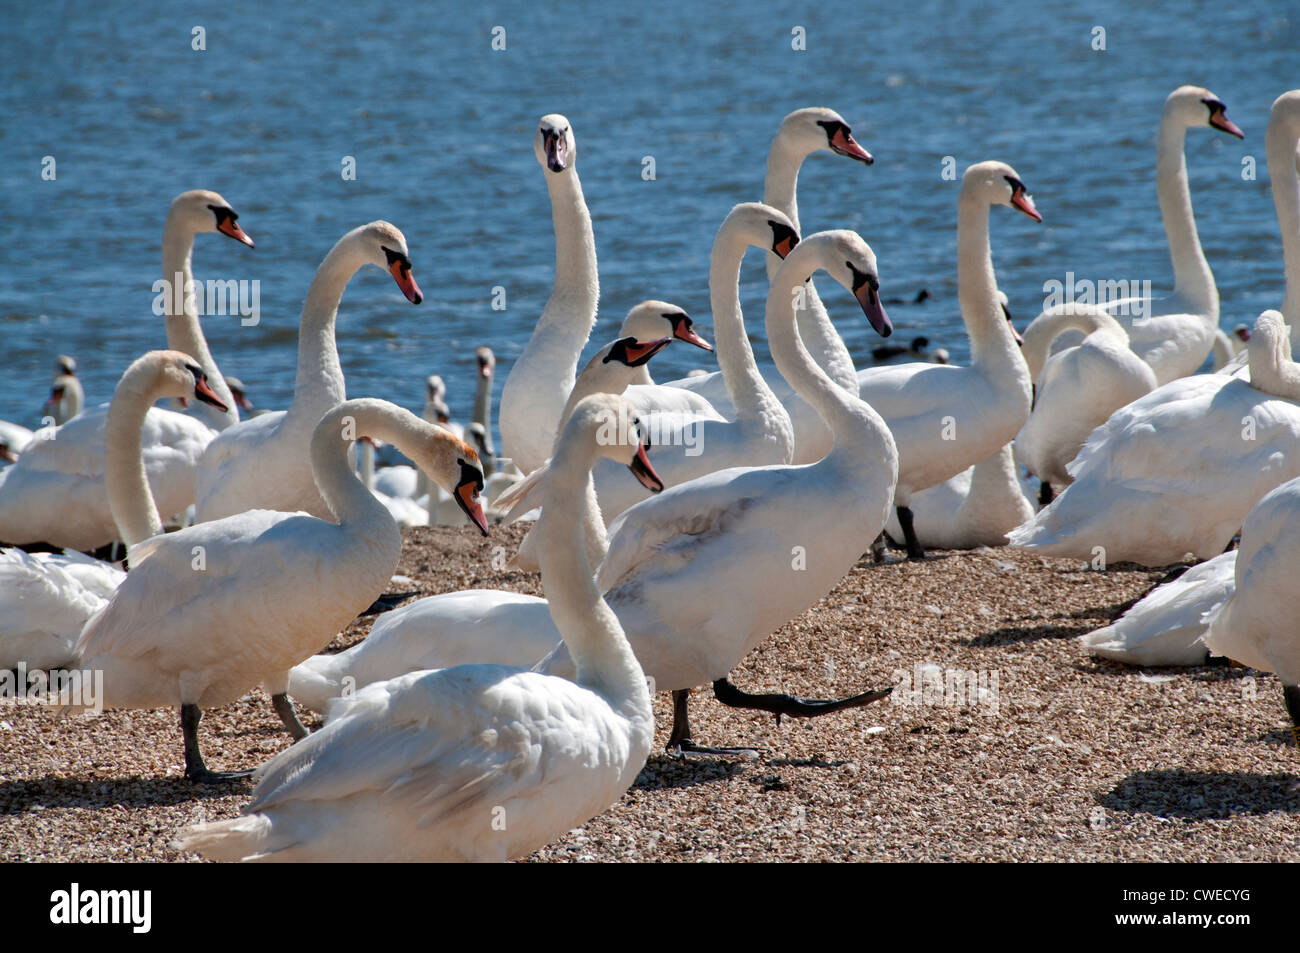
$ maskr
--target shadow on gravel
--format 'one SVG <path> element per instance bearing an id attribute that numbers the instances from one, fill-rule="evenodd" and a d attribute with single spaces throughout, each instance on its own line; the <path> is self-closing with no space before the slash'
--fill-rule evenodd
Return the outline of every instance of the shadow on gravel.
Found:
<path id="1" fill-rule="evenodd" d="M 1061 639 L 1075 637 L 1114 621 L 1126 603 L 1107 606 L 1096 606 L 1075 612 L 1022 620 L 1024 624 L 1007 625 L 989 632 L 958 640 L 959 644 L 974 648 L 999 646 L 1045 639 Z M 1068 622 L 1092 621 L 1096 623 L 1088 628 L 1071 625 L 1053 624 L 1057 621 Z"/>
<path id="2" fill-rule="evenodd" d="M 0 816 L 24 814 L 36 809 L 99 809 L 119 807 L 140 808 L 154 807 L 247 794 L 252 788 L 251 780 L 211 786 L 194 784 L 179 777 L 152 778 L 134 777 L 101 779 L 50 778 L 0 782 Z"/>
<path id="3" fill-rule="evenodd" d="M 750 760 L 729 760 L 718 758 L 681 759 L 663 754 L 651 755 L 632 786 L 633 790 L 648 791 L 692 787 L 698 785 L 727 780 L 744 774 L 748 766 L 762 763 Z"/>
<path id="4" fill-rule="evenodd" d="M 1277 811 L 1300 814 L 1300 778 L 1292 774 L 1220 773 L 1168 769 L 1133 773 L 1118 783 L 1113 790 L 1098 799 L 1098 803 L 1109 810 L 1187 820 L 1220 820 L 1242 815 L 1259 815 Z"/>

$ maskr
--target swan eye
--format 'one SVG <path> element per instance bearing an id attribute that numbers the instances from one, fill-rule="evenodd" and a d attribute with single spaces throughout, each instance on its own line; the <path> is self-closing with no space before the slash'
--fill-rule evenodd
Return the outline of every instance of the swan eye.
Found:
<path id="1" fill-rule="evenodd" d="M 412 266 L 406 254 L 390 249 L 385 246 L 381 247 L 385 254 L 387 263 L 390 269 L 394 263 L 400 263 L 404 271 L 409 271 Z"/>

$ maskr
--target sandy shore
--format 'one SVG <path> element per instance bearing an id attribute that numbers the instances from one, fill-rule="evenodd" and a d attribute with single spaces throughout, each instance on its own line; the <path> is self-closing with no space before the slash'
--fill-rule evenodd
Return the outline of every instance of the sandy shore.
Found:
<path id="1" fill-rule="evenodd" d="M 936 666 L 947 686 L 807 722 L 723 708 L 705 688 L 692 698 L 692 725 L 700 743 L 757 745 L 764 753 L 756 760 L 682 761 L 654 753 L 633 788 L 614 808 L 534 856 L 539 861 L 596 860 L 1294 860 L 1300 857 L 1300 755 L 1291 743 L 1277 679 L 1238 667 L 1136 670 L 1090 658 L 1072 637 L 1107 623 L 1164 574 L 1160 571 L 1120 567 L 1097 573 L 1074 561 L 989 550 L 936 555 L 922 564 L 861 562 L 827 598 L 773 636 L 732 673 L 740 688 L 832 697 L 915 679 L 919 666 Z M 252 785 L 199 788 L 182 779 L 179 719 L 172 711 L 111 712 L 97 718 L 56 720 L 45 708 L 0 707 L 0 860 L 185 860 L 167 845 L 179 825 L 237 814 Z M 419 529 L 409 532 L 399 572 L 414 581 L 392 589 L 423 595 L 475 586 L 540 592 L 538 576 L 496 570 L 522 533 L 512 526 L 485 540 L 467 530 Z M 289 742 L 261 691 L 204 717 L 202 735 L 209 764 L 217 768 L 254 768 Z M 331 644 L 340 649 L 364 636 L 371 619 L 355 622 Z M 670 722 L 666 695 L 656 699 L 660 750 Z"/>

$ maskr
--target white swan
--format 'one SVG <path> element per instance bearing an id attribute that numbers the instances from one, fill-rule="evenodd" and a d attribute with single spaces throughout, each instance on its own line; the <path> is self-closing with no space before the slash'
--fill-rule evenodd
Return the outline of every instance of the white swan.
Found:
<path id="1" fill-rule="evenodd" d="M 0 550 L 0 670 L 12 669 L 21 662 L 31 670 L 63 666 L 73 659 L 75 644 L 86 620 L 106 602 L 126 575 L 119 567 L 75 553 L 30 555 L 18 549 Z M 147 473 L 141 452 L 142 431 L 150 406 L 161 398 L 197 399 L 222 407 L 194 359 L 177 351 L 156 351 L 137 359 L 121 377 L 108 413 L 106 459 L 107 489 L 118 532 L 131 554 L 133 545 L 163 531 L 162 523 L 148 489 Z"/>
<path id="2" fill-rule="evenodd" d="M 944 482 L 915 494 L 912 498 L 913 524 L 917 539 L 923 547 L 959 550 L 1007 545 L 1006 534 L 1034 515 L 1034 506 L 1018 476 L 1011 444 L 1007 444 L 988 458 Z M 896 511 L 890 513 L 884 529 L 896 543 L 901 545 L 905 538 Z"/>
<path id="3" fill-rule="evenodd" d="M 46 428 L 39 432 L 24 459 L 0 474 L 0 541 L 18 544 L 45 542 L 58 547 L 87 550 L 111 543 L 116 535 L 105 488 L 105 434 L 108 404 L 82 412 L 57 429 Z M 196 464 L 200 455 L 215 435 L 212 425 L 224 425 L 238 418 L 228 390 L 207 349 L 191 296 L 183 296 L 179 311 L 173 296 L 168 293 L 163 307 L 169 348 L 189 354 L 198 362 L 227 412 L 213 411 L 206 424 L 199 413 L 192 416 L 153 407 L 147 416 L 143 440 L 145 461 L 154 498 L 166 518 L 183 511 L 194 501 Z M 221 195 L 202 189 L 180 194 L 171 204 L 164 227 L 163 246 L 164 281 L 170 289 L 179 273 L 182 288 L 192 281 L 190 261 L 195 235 L 220 232 L 251 247 L 253 242 L 236 223 L 237 215 Z M 60 374 L 76 368 L 60 366 Z"/>
<path id="4" fill-rule="evenodd" d="M 345 398 L 345 384 L 335 341 L 335 321 L 340 300 L 353 275 L 369 263 L 389 272 L 411 303 L 419 304 L 423 297 L 412 275 L 406 240 L 398 228 L 385 221 L 376 221 L 352 230 L 337 241 L 318 268 L 304 303 L 299 330 L 298 367 L 293 398 L 287 411 L 265 414 L 226 429 L 206 450 L 200 470 L 195 501 L 197 522 L 216 520 L 256 508 L 292 512 L 301 510 L 322 518 L 329 517 L 329 508 L 313 478 L 307 455 L 316 426 L 325 413 Z"/>
<path id="5" fill-rule="evenodd" d="M 7 421 L 0 420 L 0 461 L 12 463 L 17 462 L 20 455 L 30 443 L 34 436 L 33 431 L 21 425 Z"/>
<path id="6" fill-rule="evenodd" d="M 1016 171 L 1005 163 L 987 160 L 966 169 L 958 201 L 958 288 L 962 317 L 972 344 L 970 367 L 924 363 L 879 366 L 868 369 L 858 376 L 859 394 L 885 419 L 896 441 L 900 458 L 895 504 L 910 559 L 925 555 L 915 533 L 909 507 L 912 494 L 941 483 L 998 451 L 1013 439 L 1028 416 L 1031 401 L 1029 373 L 999 299 L 989 242 L 989 209 L 996 205 L 1015 208 L 1036 221 L 1042 221 Z"/>
<path id="7" fill-rule="evenodd" d="M 1251 506 L 1269 490 L 1300 473 L 1300 368 L 1290 360 L 1287 330 L 1278 311 L 1264 311 L 1254 326 L 1249 347 L 1250 382 L 1224 374 L 1198 375 L 1173 381 L 1119 410 L 1095 430 L 1068 469 L 1074 482 L 1050 505 L 1010 535 L 1012 544 L 1052 555 L 1092 560 L 1101 554 L 1109 564 L 1126 560 L 1154 567 L 1177 562 L 1189 552 L 1204 560 L 1221 553 L 1240 527 Z"/>
<path id="8" fill-rule="evenodd" d="M 53 379 L 50 395 L 43 409 L 53 420 L 55 426 L 61 425 L 72 419 L 82 412 L 84 405 L 84 390 L 79 378 L 73 373 L 61 372 Z"/>
<path id="9" fill-rule="evenodd" d="M 1300 534 L 1300 480 L 1292 479 L 1269 492 L 1253 507 L 1244 524 L 1233 576 L 1234 590 L 1223 605 L 1207 614 L 1204 642 L 1212 652 L 1261 671 L 1274 672 L 1282 683 L 1286 707 L 1291 719 L 1293 739 L 1300 745 L 1300 639 L 1296 638 L 1295 619 L 1300 606 L 1295 580 Z"/>
<path id="10" fill-rule="evenodd" d="M 850 127 L 836 111 L 825 107 L 809 107 L 793 111 L 784 118 L 770 148 L 766 168 L 763 202 L 784 213 L 797 233 L 800 229 L 796 192 L 798 176 L 804 159 L 822 149 L 870 165 L 874 162 L 871 154 L 853 139 Z M 812 284 L 807 284 L 804 307 L 797 314 L 800 337 L 816 361 L 833 380 L 851 394 L 857 394 L 857 375 L 848 349 L 836 331 Z M 813 463 L 830 451 L 830 432 L 815 410 L 778 375 L 765 374 L 768 385 L 790 415 L 795 436 L 794 463 Z M 721 372 L 671 381 L 670 386 L 680 387 L 701 395 L 727 420 L 736 416 Z M 774 250 L 766 260 L 769 281 L 774 278 L 781 260 Z"/>
<path id="11" fill-rule="evenodd" d="M 501 399 L 499 424 L 506 454 L 525 474 L 539 468 L 550 455 L 560 423 L 560 414 L 574 383 L 581 352 L 595 324 L 599 290 L 595 244 L 590 217 L 576 169 L 576 142 L 570 122 L 560 114 L 549 114 L 541 118 L 534 143 L 535 158 L 542 165 L 551 202 L 556 251 L 555 277 L 552 292 L 529 340 L 506 379 Z"/>
<path id="12" fill-rule="evenodd" d="M 562 432 L 552 474 L 557 491 L 538 523 L 548 542 L 543 549 L 543 578 L 553 619 L 576 660 L 576 681 L 495 665 L 477 665 L 414 673 L 370 686 L 338 708 L 325 729 L 258 769 L 259 783 L 243 817 L 191 827 L 181 833 L 176 845 L 214 859 L 305 861 L 501 861 L 526 855 L 613 805 L 635 780 L 653 742 L 654 718 L 645 677 L 616 617 L 593 584 L 575 511 L 583 503 L 591 461 L 604 454 L 652 473 L 635 427 L 625 427 L 634 412 L 622 399 L 600 394 L 580 403 Z M 619 421 L 624 421 L 616 441 L 609 439 Z"/>
<path id="13" fill-rule="evenodd" d="M 1266 132 L 1266 152 L 1272 193 L 1283 245 L 1285 288 L 1280 310 L 1284 320 L 1291 328 L 1292 345 L 1296 343 L 1296 325 L 1300 323 L 1300 156 L 1296 153 L 1300 138 L 1300 88 L 1280 95 L 1272 105 Z"/>
<path id="14" fill-rule="evenodd" d="M 1232 330 L 1230 334 L 1220 330 L 1216 331 L 1212 357 L 1213 359 L 1212 369 L 1217 372 L 1240 354 L 1244 353 L 1249 339 L 1249 327 L 1243 323 L 1239 323 Z"/>
<path id="15" fill-rule="evenodd" d="M 723 702 L 802 717 L 876 701 L 886 693 L 870 692 L 837 701 L 802 700 L 785 695 L 748 696 L 726 680 L 726 674 L 755 645 L 830 591 L 881 529 L 892 497 L 898 457 L 888 430 L 872 409 L 834 384 L 806 353 L 796 332 L 792 296 L 810 273 L 822 267 L 854 294 L 878 332 L 889 325 L 879 301 L 875 259 L 869 247 L 853 232 L 837 231 L 811 236 L 792 252 L 768 295 L 767 334 L 781 373 L 825 415 L 835 433 L 834 450 L 815 465 L 730 468 L 672 488 L 625 511 L 610 529 L 609 552 L 596 577 L 646 672 L 660 690 L 674 690 L 675 722 L 669 747 L 705 751 L 692 743 L 686 707 L 690 687 L 711 681 Z M 424 598 L 381 619 L 367 640 L 332 661 L 318 658 L 294 671 L 293 684 L 318 705 L 340 690 L 345 675 L 364 681 L 481 657 L 528 666 L 559 637 L 546 629 L 546 602 L 525 595 L 482 591 Z M 572 674 L 572 659 L 562 646 L 546 663 L 552 674 Z M 598 511 L 581 520 L 584 540 Z"/>
<path id="16" fill-rule="evenodd" d="M 389 480 L 381 487 L 376 476 L 375 461 L 375 443 L 367 437 L 358 442 L 358 471 L 363 484 L 383 505 L 400 528 L 429 525 L 429 514 L 412 496 L 401 493 L 407 487 L 391 485 L 396 481 Z M 384 475 L 396 470 L 405 471 L 413 468 L 403 467 L 384 468 Z M 400 492 L 388 492 L 395 489 Z"/>
<path id="17" fill-rule="evenodd" d="M 1243 139 L 1243 132 L 1225 116 L 1225 104 L 1205 88 L 1182 85 L 1167 97 L 1158 129 L 1156 178 L 1159 203 L 1172 263 L 1175 285 L 1172 295 L 1164 298 L 1130 297 L 1092 304 L 1116 317 L 1128 332 L 1131 349 L 1153 369 L 1158 385 L 1194 373 L 1210 353 L 1219 321 L 1219 297 L 1212 273 L 1201 248 L 1191 204 L 1184 150 L 1185 132 L 1190 128 L 1213 128 Z M 1028 334 L 1037 322 L 1047 320 L 1064 304 L 1046 310 L 1029 325 Z M 1082 393 L 1074 398 L 1085 402 L 1090 396 Z"/>
<path id="18" fill-rule="evenodd" d="M 358 480 L 348 459 L 354 439 L 367 435 L 392 442 L 440 484 L 451 490 L 486 535 L 487 525 L 477 498 L 484 481 L 475 452 L 462 441 L 386 401 L 362 399 L 343 402 L 324 416 L 315 429 L 310 450 L 312 470 L 336 522 L 306 515 L 257 509 L 152 538 L 135 546 L 132 569 L 107 605 L 89 620 L 77 643 L 77 666 L 104 671 L 104 708 L 180 707 L 185 743 L 186 777 L 203 782 L 225 779 L 205 769 L 196 732 L 203 709 L 229 704 L 258 684 L 265 685 L 282 720 L 296 739 L 305 733 L 285 693 L 290 668 L 320 648 L 386 589 L 398 561 L 403 537 L 386 510 Z"/>
<path id="19" fill-rule="evenodd" d="M 1154 370 L 1129 348 L 1129 336 L 1116 319 L 1098 308 L 1078 308 L 1068 305 L 1039 318 L 1026 332 L 1022 349 L 1034 388 L 1031 413 L 1015 439 L 1016 459 L 1040 480 L 1040 504 L 1051 503 L 1055 489 L 1073 482 L 1066 469 L 1094 429 L 1105 422 L 1113 412 L 1152 391 L 1157 385 Z M 1087 334 L 1081 344 L 1049 355 L 1053 340 L 1066 330 L 1082 330 Z"/>
<path id="20" fill-rule="evenodd" d="M 1192 567 L 1177 578 L 1154 588 L 1113 623 L 1081 636 L 1079 642 L 1092 654 L 1133 665 L 1146 666 L 1198 666 L 1206 663 L 1208 652 L 1201 640 L 1207 629 L 1205 615 L 1220 606 L 1233 592 L 1237 551 L 1229 551 Z"/>

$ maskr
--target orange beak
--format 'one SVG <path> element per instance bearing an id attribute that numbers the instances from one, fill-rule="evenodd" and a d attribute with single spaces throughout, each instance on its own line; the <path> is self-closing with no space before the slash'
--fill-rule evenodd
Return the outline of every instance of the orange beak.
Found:
<path id="1" fill-rule="evenodd" d="M 785 259 L 796 244 L 796 240 L 791 236 L 786 236 L 779 241 L 773 246 L 773 250 L 780 258 Z"/>
<path id="2" fill-rule="evenodd" d="M 225 217 L 218 225 L 218 231 L 250 247 L 255 247 L 254 241 L 247 235 L 233 218 Z"/>
<path id="3" fill-rule="evenodd" d="M 1037 222 L 1042 222 L 1042 217 L 1035 207 L 1031 198 L 1021 189 L 1016 189 L 1012 196 L 1011 203 L 1014 207 L 1022 212 Z"/>
<path id="4" fill-rule="evenodd" d="M 198 399 L 215 407 L 224 412 L 230 409 L 211 388 L 207 382 L 206 378 L 201 378 L 196 382 L 195 395 Z"/>
<path id="5" fill-rule="evenodd" d="M 458 485 L 455 490 L 455 498 L 462 509 L 485 537 L 489 535 L 489 529 L 486 517 L 478 498 L 478 483 L 474 479 Z"/>
<path id="6" fill-rule="evenodd" d="M 870 153 L 854 140 L 852 136 L 841 127 L 833 135 L 830 140 L 831 147 L 837 154 L 852 158 L 869 165 L 873 164 L 874 160 Z"/>
<path id="7" fill-rule="evenodd" d="M 395 259 L 389 266 L 389 270 L 397 284 L 409 301 L 414 304 L 420 304 L 423 299 L 422 293 L 408 267 L 404 267 L 403 262 Z"/>

